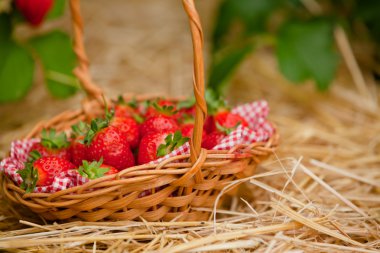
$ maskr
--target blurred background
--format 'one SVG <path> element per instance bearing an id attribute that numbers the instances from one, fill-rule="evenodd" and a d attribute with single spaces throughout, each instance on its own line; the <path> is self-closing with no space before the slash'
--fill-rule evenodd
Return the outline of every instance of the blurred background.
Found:
<path id="1" fill-rule="evenodd" d="M 272 109 L 271 116 L 288 143 L 313 142 L 317 145 L 328 144 L 334 154 L 355 155 L 379 152 L 379 137 L 373 136 L 379 128 L 378 91 L 379 76 L 380 2 L 365 0 L 209 0 L 196 2 L 203 24 L 205 35 L 206 81 L 209 88 L 219 95 L 224 95 L 234 104 L 260 99 L 268 100 Z M 180 0 L 137 0 L 121 1 L 81 0 L 82 11 L 85 27 L 85 44 L 90 61 L 93 79 L 111 98 L 125 92 L 142 93 L 158 93 L 170 96 L 191 95 L 192 73 L 192 47 L 187 18 Z M 71 72 L 76 63 L 71 46 L 71 30 L 68 0 L 41 0 L 41 6 L 30 5 L 31 0 L 0 0 L 0 157 L 4 157 L 9 149 L 10 142 L 28 132 L 38 121 L 47 119 L 64 110 L 78 107 L 84 95 Z M 318 134 L 320 129 L 346 139 L 355 138 L 356 145 L 362 145 L 363 149 L 348 150 L 332 149 L 343 144 Z M 363 125 L 368 125 L 366 134 L 375 133 L 363 139 Z M 302 150 L 302 146 L 289 145 L 288 151 L 292 149 Z"/>

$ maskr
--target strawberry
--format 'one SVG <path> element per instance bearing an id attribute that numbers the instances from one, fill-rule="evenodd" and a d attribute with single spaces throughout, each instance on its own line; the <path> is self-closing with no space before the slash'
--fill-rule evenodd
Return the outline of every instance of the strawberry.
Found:
<path id="1" fill-rule="evenodd" d="M 194 123 L 187 123 L 181 126 L 181 132 L 183 136 L 190 138 L 192 137 L 194 127 Z M 202 138 L 203 140 L 206 136 L 206 132 L 204 130 L 202 133 Z"/>
<path id="2" fill-rule="evenodd" d="M 176 131 L 173 135 L 173 132 L 166 131 L 162 132 L 151 133 L 143 137 L 141 141 L 139 146 L 138 161 L 139 164 L 144 164 L 154 160 L 165 155 L 169 153 L 175 149 L 181 146 L 190 139 L 186 137 L 183 137 L 180 131 Z"/>
<path id="3" fill-rule="evenodd" d="M 215 123 L 214 121 L 214 117 L 212 116 L 207 116 L 204 123 L 204 130 L 207 134 L 211 133 L 214 129 L 216 129 Z"/>
<path id="4" fill-rule="evenodd" d="M 177 106 L 178 114 L 178 121 L 181 122 L 185 121 L 189 118 L 190 118 L 194 119 L 196 114 L 195 99 L 196 98 L 192 98 L 182 101 L 180 101 Z"/>
<path id="5" fill-rule="evenodd" d="M 49 133 L 46 129 L 43 129 L 41 135 L 41 140 L 39 143 L 35 143 L 31 148 L 32 152 L 34 150 L 38 151 L 41 155 L 43 157 L 53 156 L 68 160 L 71 158 L 69 149 L 70 143 L 67 139 L 67 137 L 65 133 L 56 134 L 55 128 L 50 130 L 49 129 Z"/>
<path id="6" fill-rule="evenodd" d="M 202 144 L 202 148 L 209 149 L 211 149 L 221 142 L 221 141 L 226 135 L 225 133 L 216 131 L 209 134 L 204 138 L 203 137 Z"/>
<path id="7" fill-rule="evenodd" d="M 128 102 L 125 101 L 122 96 L 119 96 L 114 109 L 114 116 L 117 117 L 128 117 L 126 118 L 132 117 L 136 122 L 141 123 L 143 122 L 143 118 L 139 115 L 138 108 L 139 105 L 138 104 L 136 100 L 137 99 L 134 99 Z"/>
<path id="8" fill-rule="evenodd" d="M 37 151 L 33 151 L 25 164 L 24 169 L 16 171 L 22 177 L 23 181 L 21 185 L 21 188 L 26 190 L 28 193 L 33 191 L 36 186 L 44 186 L 51 185 L 54 179 L 59 173 L 67 171 L 71 169 L 75 169 L 75 165 L 64 159 L 56 157 L 42 157 Z"/>
<path id="9" fill-rule="evenodd" d="M 102 177 L 108 175 L 110 175 L 118 173 L 117 169 L 111 166 L 104 164 L 103 163 L 103 159 L 100 159 L 100 161 L 94 161 L 90 163 L 87 162 L 89 161 L 83 161 L 83 165 L 79 167 L 78 172 L 84 177 L 86 177 L 90 179 L 94 179 Z"/>
<path id="10" fill-rule="evenodd" d="M 232 113 L 228 111 L 224 111 L 217 113 L 214 117 L 215 122 L 217 129 L 219 124 L 222 128 L 232 129 L 230 128 L 235 128 L 239 125 L 246 127 L 248 126 L 248 124 L 244 118 L 243 118 L 239 115 Z"/>
<path id="11" fill-rule="evenodd" d="M 125 136 L 131 148 L 135 148 L 138 147 L 140 135 L 139 126 L 138 124 L 133 118 L 129 117 L 113 117 L 110 122 L 110 126 L 113 126 L 119 129 L 121 133 Z"/>
<path id="12" fill-rule="evenodd" d="M 158 116 L 161 115 L 170 117 L 174 115 L 176 112 L 176 106 L 172 101 L 161 99 L 157 99 L 159 100 L 154 101 L 149 104 L 145 114 L 145 118 L 147 118 L 147 119 L 154 116 Z"/>
<path id="13" fill-rule="evenodd" d="M 71 161 L 71 162 L 77 166 L 78 166 L 82 165 L 82 161 L 88 159 L 87 156 L 87 151 L 88 153 L 87 147 L 84 143 L 85 134 L 89 129 L 89 125 L 83 122 L 79 122 L 77 125 L 73 125 L 72 128 L 72 136 L 71 134 L 72 139 L 70 147 Z"/>
<path id="14" fill-rule="evenodd" d="M 22 14 L 29 23 L 33 26 L 39 26 L 42 22 L 47 13 L 51 8 L 53 4 L 53 0 L 16 0 L 16 6 L 17 8 Z"/>
<path id="15" fill-rule="evenodd" d="M 102 157 L 105 164 L 112 166 L 119 170 L 121 170 L 135 165 L 134 157 L 127 139 L 125 135 L 117 128 L 109 125 L 109 118 L 107 114 L 106 119 L 98 119 L 92 120 L 91 125 L 91 129 L 87 133 L 84 142 L 88 147 L 88 159 L 91 161 L 99 161 Z"/>
<path id="16" fill-rule="evenodd" d="M 166 116 L 160 115 L 156 116 L 153 116 L 147 119 L 140 127 L 140 132 L 142 137 L 150 133 L 168 131 L 173 132 L 178 131 L 179 127 L 176 121 L 172 118 Z"/>

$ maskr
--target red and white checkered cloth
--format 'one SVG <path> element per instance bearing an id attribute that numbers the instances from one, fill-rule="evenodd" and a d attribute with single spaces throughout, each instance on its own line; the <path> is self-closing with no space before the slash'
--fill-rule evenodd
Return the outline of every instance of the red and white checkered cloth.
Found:
<path id="1" fill-rule="evenodd" d="M 267 102 L 263 100 L 254 102 L 238 106 L 231 111 L 241 116 L 247 121 L 249 127 L 244 127 L 240 126 L 227 136 L 216 146 L 212 149 L 219 150 L 224 150 L 229 149 L 239 144 L 248 144 L 256 142 L 266 141 L 271 137 L 275 130 L 269 121 L 267 121 L 267 116 L 269 112 L 269 108 Z M 0 164 L 0 171 L 4 172 L 9 177 L 16 183 L 19 185 L 23 182 L 17 171 L 24 168 L 24 162 L 26 161 L 31 148 L 34 143 L 39 142 L 39 139 L 29 139 L 27 140 L 19 140 L 12 142 L 11 146 L 10 157 L 3 159 Z M 52 184 L 48 186 L 36 187 L 35 192 L 55 192 L 86 183 L 88 179 L 81 176 L 76 170 L 72 170 L 60 174 L 56 176 Z M 169 154 L 163 157 L 151 162 L 155 164 L 159 163 L 168 158 L 179 155 L 187 154 L 190 150 L 189 143 L 187 143 Z"/>

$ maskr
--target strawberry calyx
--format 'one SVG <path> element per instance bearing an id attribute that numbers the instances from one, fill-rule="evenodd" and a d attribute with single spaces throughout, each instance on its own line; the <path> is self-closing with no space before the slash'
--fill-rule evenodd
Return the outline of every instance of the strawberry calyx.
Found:
<path id="1" fill-rule="evenodd" d="M 165 139 L 165 144 L 160 144 L 157 150 L 157 157 L 160 157 L 168 154 L 174 150 L 178 148 L 190 140 L 190 138 L 182 136 L 182 135 L 181 131 L 177 131 L 173 134 L 169 134 Z"/>
<path id="2" fill-rule="evenodd" d="M 105 108 L 105 117 L 104 119 L 100 118 L 96 118 L 91 121 L 89 129 L 86 134 L 84 138 L 83 143 L 88 146 L 90 145 L 92 141 L 96 134 L 102 130 L 110 125 L 110 123 L 114 116 L 114 112 L 111 108 L 111 110 L 109 110 L 105 99 L 104 98 Z"/>
<path id="3" fill-rule="evenodd" d="M 107 114 L 105 119 L 97 118 L 92 120 L 90 124 L 90 127 L 85 136 L 83 142 L 86 146 L 90 145 L 95 135 L 103 129 L 109 126 L 110 122 L 110 120 Z"/>
<path id="4" fill-rule="evenodd" d="M 126 102 L 122 95 L 120 95 L 119 94 L 118 99 L 116 102 L 117 105 L 125 105 L 130 107 L 134 109 L 137 109 L 138 107 L 138 103 L 135 97 L 133 97 L 131 101 Z"/>
<path id="5" fill-rule="evenodd" d="M 91 179 L 94 179 L 102 177 L 110 170 L 110 168 L 102 167 L 103 163 L 103 158 L 102 158 L 98 161 L 94 161 L 90 163 L 88 161 L 84 160 L 82 166 L 81 165 L 78 169 L 79 174 L 83 176 L 84 177 Z"/>
<path id="6" fill-rule="evenodd" d="M 177 108 L 178 110 L 183 109 L 188 109 L 194 106 L 196 102 L 195 97 L 191 97 L 191 98 L 181 101 L 178 103 Z"/>
<path id="7" fill-rule="evenodd" d="M 28 193 L 31 193 L 36 187 L 39 177 L 38 171 L 34 168 L 33 163 L 40 158 L 41 158 L 41 155 L 38 151 L 34 150 L 30 152 L 27 160 L 24 164 L 24 168 L 20 170 L 16 171 L 21 177 L 23 181 L 22 182 L 20 186 L 20 188 L 25 190 L 27 194 Z"/>
<path id="8" fill-rule="evenodd" d="M 171 116 L 178 112 L 177 111 L 174 107 L 173 105 L 158 105 L 160 104 L 156 101 L 153 101 L 151 105 L 157 112 L 161 114 L 167 116 Z"/>
<path id="9" fill-rule="evenodd" d="M 51 129 L 48 131 L 45 129 L 43 129 L 41 133 L 41 145 L 48 149 L 56 149 L 67 148 L 70 144 L 65 133 L 63 132 L 62 132 L 59 134 L 57 134 L 55 129 Z"/>
<path id="10" fill-rule="evenodd" d="M 213 90 L 207 89 L 205 93 L 205 97 L 207 105 L 208 115 L 214 115 L 221 111 L 228 110 L 228 107 L 226 101 L 219 97 L 217 95 Z"/>
<path id="11" fill-rule="evenodd" d="M 72 132 L 70 137 L 74 139 L 81 136 L 85 136 L 86 134 L 90 129 L 90 125 L 82 121 L 81 121 L 76 124 L 71 126 Z M 79 140 L 77 141 L 83 144 L 83 140 Z"/>
<path id="12" fill-rule="evenodd" d="M 234 126 L 232 128 L 228 128 L 223 126 L 220 124 L 218 123 L 220 122 L 215 122 L 216 127 L 218 131 L 223 133 L 227 135 L 231 134 L 241 123 L 242 122 L 239 122 Z"/>
<path id="13" fill-rule="evenodd" d="M 118 98 L 118 100 L 116 102 L 117 105 L 126 106 L 131 108 L 134 110 L 129 111 L 130 116 L 138 123 L 140 124 L 143 123 L 144 119 L 143 117 L 139 115 L 136 111 L 138 108 L 138 103 L 135 97 L 131 98 L 133 99 L 127 102 L 124 100 L 123 96 L 120 95 Z"/>
<path id="14" fill-rule="evenodd" d="M 185 113 L 184 113 L 181 118 L 180 121 L 180 123 L 184 125 L 185 124 L 193 124 L 195 123 L 195 119 L 194 119 L 193 115 Z"/>

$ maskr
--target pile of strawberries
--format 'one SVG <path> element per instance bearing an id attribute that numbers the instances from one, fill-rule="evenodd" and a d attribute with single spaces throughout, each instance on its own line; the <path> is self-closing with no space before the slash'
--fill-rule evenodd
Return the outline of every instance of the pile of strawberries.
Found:
<path id="1" fill-rule="evenodd" d="M 64 132 L 58 133 L 53 129 L 42 131 L 41 140 L 32 146 L 28 159 L 23 169 L 18 171 L 23 180 L 21 187 L 30 193 L 37 186 L 51 185 L 56 175 L 69 170 L 76 169 L 82 176 L 93 179 L 112 174 L 133 166 L 148 163 L 166 155 L 189 141 L 193 131 L 195 115 L 195 103 L 193 99 L 181 102 L 173 102 L 169 100 L 159 99 L 137 103 L 136 101 L 126 102 L 120 97 L 113 107 L 106 110 L 104 117 L 93 119 L 90 123 L 80 122 L 72 127 L 71 135 L 67 136 Z M 208 102 L 209 114 L 205 122 L 202 140 L 202 148 L 211 149 L 215 146 L 227 135 L 239 125 L 248 126 L 247 122 L 239 115 L 231 113 L 229 109 L 219 101 Z"/>

